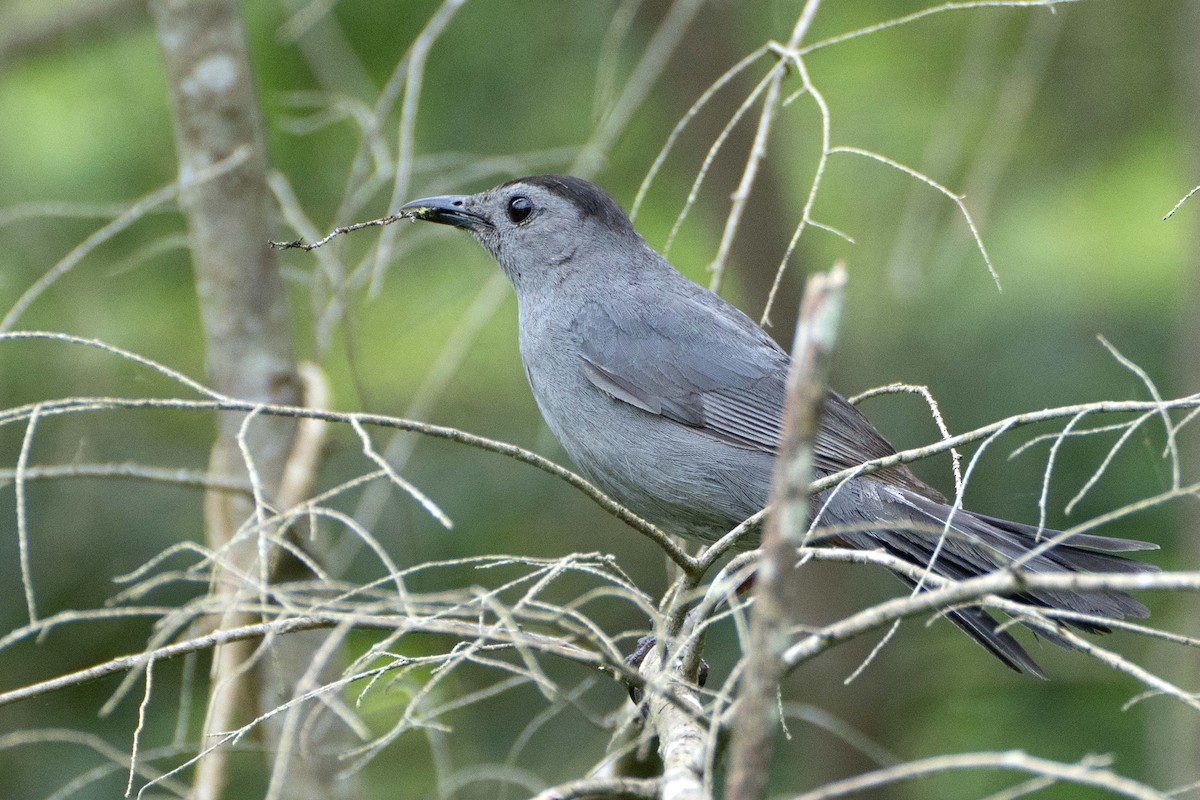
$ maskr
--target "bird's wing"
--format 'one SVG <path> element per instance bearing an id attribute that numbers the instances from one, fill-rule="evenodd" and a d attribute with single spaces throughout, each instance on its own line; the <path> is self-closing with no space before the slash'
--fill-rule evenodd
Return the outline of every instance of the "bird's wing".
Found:
<path id="1" fill-rule="evenodd" d="M 731 315 L 718 313 L 689 297 L 672 297 L 666 302 L 679 308 L 653 308 L 643 315 L 625 312 L 622 304 L 589 303 L 576 320 L 580 335 L 584 373 L 591 383 L 614 398 L 744 448 L 773 452 L 778 446 L 788 358 L 762 330 Z"/>
<path id="2" fill-rule="evenodd" d="M 790 357 L 758 326 L 731 305 L 697 289 L 673 294 L 664 302 L 671 306 L 636 315 L 626 310 L 625 304 L 587 304 L 576 319 L 582 345 L 583 370 L 591 383 L 614 398 L 741 447 L 775 453 L 779 443 Z M 817 471 L 826 475 L 895 452 L 864 416 L 835 393 L 829 391 L 816 449 Z"/>

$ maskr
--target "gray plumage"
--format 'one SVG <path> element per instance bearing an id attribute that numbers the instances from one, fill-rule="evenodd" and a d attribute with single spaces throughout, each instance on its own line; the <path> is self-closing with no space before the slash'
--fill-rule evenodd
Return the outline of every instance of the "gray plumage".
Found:
<path id="1" fill-rule="evenodd" d="M 757 324 L 726 301 L 682 276 L 637 234 L 625 213 L 610 196 L 588 182 L 570 176 L 536 176 L 509 182 L 476 195 L 427 198 L 402 207 L 411 216 L 467 229 L 495 257 L 515 288 L 519 310 L 520 351 L 531 389 L 546 422 L 581 471 L 613 497 L 664 529 L 711 542 L 768 504 L 790 358 Z M 813 513 L 825 506 L 818 523 L 843 529 L 830 542 L 862 549 L 881 549 L 920 567 L 931 562 L 950 511 L 943 496 L 902 465 L 845 483 L 831 498 L 828 492 L 813 499 Z M 959 509 L 933 564 L 934 572 L 956 580 L 986 574 L 1017 559 L 1057 534 Z M 815 472 L 824 476 L 895 452 L 858 410 L 830 390 L 815 444 Z M 1149 572 L 1157 568 L 1110 553 L 1155 548 L 1151 543 L 1080 534 L 1022 564 L 1030 572 Z M 1021 646 L 982 608 L 953 610 L 948 616 L 997 658 L 1016 671 L 1041 672 Z M 1034 592 L 1015 595 L 1026 603 L 1111 617 L 1146 617 L 1146 607 L 1123 593 Z M 1074 623 L 1081 631 L 1106 632 L 1102 625 Z"/>

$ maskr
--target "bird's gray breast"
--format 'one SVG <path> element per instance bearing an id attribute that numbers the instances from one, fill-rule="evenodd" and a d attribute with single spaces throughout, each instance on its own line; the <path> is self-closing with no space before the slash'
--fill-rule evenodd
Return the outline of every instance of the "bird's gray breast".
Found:
<path id="1" fill-rule="evenodd" d="M 608 335 L 610 346 L 636 349 L 636 359 L 643 364 L 672 357 L 670 353 L 655 351 L 655 341 L 624 330 L 597 331 L 597 327 L 606 325 L 606 315 L 595 315 L 596 299 L 576 304 L 520 302 L 520 351 L 534 397 L 549 428 L 583 474 L 628 508 L 667 530 L 706 540 L 714 539 L 767 504 L 774 456 L 769 453 L 738 447 L 691 426 L 639 407 L 615 389 L 589 378 L 586 336 Z M 601 303 L 619 302 L 620 298 L 603 297 Z"/>

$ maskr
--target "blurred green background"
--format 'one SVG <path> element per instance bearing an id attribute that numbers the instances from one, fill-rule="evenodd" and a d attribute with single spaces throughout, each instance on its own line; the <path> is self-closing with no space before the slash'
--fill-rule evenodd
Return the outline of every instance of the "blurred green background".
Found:
<path id="1" fill-rule="evenodd" d="M 832 384 L 846 395 L 894 381 L 929 385 L 955 433 L 1022 411 L 1103 399 L 1147 399 L 1146 387 L 1096 341 L 1101 334 L 1174 398 L 1200 389 L 1198 198 L 1165 222 L 1161 217 L 1200 180 L 1200 16 L 1195 2 L 1094 0 L 1045 9 L 985 8 L 944 13 L 817 50 L 805 62 L 830 111 L 832 144 L 862 147 L 919 170 L 965 197 L 1004 289 L 998 291 L 954 204 L 902 172 L 854 154 L 830 156 L 812 215 L 856 240 L 807 229 L 791 261 L 771 331 L 786 346 L 804 273 L 845 259 L 851 278 Z M 908 623 L 861 678 L 842 683 L 875 641 L 851 643 L 795 673 L 785 698 L 833 713 L 899 758 L 1013 748 L 1064 761 L 1111 752 L 1117 770 L 1167 789 L 1200 779 L 1195 720 L 1158 698 L 1121 709 L 1142 687 L 1082 656 L 1032 644 L 1051 681 L 1009 674 L 945 623 Z M 0 311 L 129 203 L 174 180 L 176 165 L 160 55 L 146 10 L 128 2 L 111 22 L 22 50 L 0 35 Z M 476 2 L 466 3 L 430 52 L 412 146 L 417 159 L 408 197 L 475 191 L 523 173 L 564 171 L 599 128 L 672 4 L 599 0 Z M 273 166 L 288 182 L 316 230 L 389 213 L 390 182 L 353 218 L 339 218 L 365 115 L 438 2 L 265 0 L 243 4 Z M 332 288 L 314 253 L 284 252 L 298 353 L 331 374 L 336 408 L 404 415 L 495 267 L 465 234 L 401 225 L 392 259 Z M 612 552 L 645 591 L 659 596 L 667 575 L 655 550 L 567 486 L 497 455 L 419 439 L 403 472 L 456 521 L 447 533 L 407 498 L 392 494 L 370 526 L 400 565 L 501 551 L 554 558 L 574 550 Z M 149 214 L 90 253 L 29 308 L 16 327 L 101 338 L 201 379 L 205 358 L 181 215 L 172 205 Z M 131 482 L 73 479 L 30 483 L 27 495 L 32 572 L 41 614 L 99 606 L 120 589 L 112 581 L 176 542 L 203 539 L 200 492 Z M 675 123 L 719 75 L 764 41 L 786 40 L 803 4 L 792 0 L 706 2 L 593 177 L 627 207 Z M 782 109 L 722 291 L 756 317 L 808 194 L 820 150 L 821 120 L 811 99 L 800 95 Z M 508 291 L 423 419 L 519 444 L 565 462 L 534 407 L 516 354 L 515 303 Z M 499 761 L 543 701 L 531 688 L 451 718 L 452 734 L 407 733 L 367 768 L 371 797 L 493 797 L 494 784 L 434 788 L 432 771 Z M 129 462 L 203 469 L 214 428 L 211 415 L 160 412 L 110 412 L 43 420 L 32 443 L 28 463 Z M 0 342 L 0 401 L 6 407 L 72 395 L 179 395 L 163 378 L 100 352 L 49 342 Z M 1061 510 L 1105 456 L 1112 439 L 1073 442 L 1063 448 L 1049 487 L 1049 524 L 1066 526 L 1168 488 L 1161 427 L 1145 426 L 1069 519 Z M 735 78 L 687 128 L 646 197 L 636 226 L 661 249 L 711 144 L 769 65 L 764 58 Z M 0 650 L 3 690 L 139 649 L 149 622 L 65 625 L 44 639 Z M 669 254 L 678 268 L 704 283 L 757 121 L 757 105 L 728 138 Z M 97 718 L 113 679 L 0 710 L 0 736 L 47 728 L 84 731 L 128 752 L 137 698 Z M 1030 432 L 1008 436 L 978 463 L 966 499 L 973 510 L 1034 521 L 1049 446 L 1005 458 Z M 46 797 L 104 760 L 80 743 L 16 743 L 0 752 L 0 795 Z M 549 783 L 571 778 L 600 758 L 606 736 L 567 711 L 534 735 L 517 764 Z M 873 762 L 821 728 L 793 721 L 777 789 L 799 789 L 869 768 Z M 900 586 L 873 570 L 843 567 L 809 570 L 814 623 L 888 597 Z M 1105 531 L 1160 542 L 1163 567 L 1195 568 L 1197 513 L 1181 504 L 1138 515 Z M 27 622 L 18 573 L 14 490 L 0 487 L 0 632 Z M 908 0 L 825 2 L 806 41 L 811 43 L 928 7 Z M 869 399 L 863 408 L 898 448 L 936 439 L 925 405 L 914 396 Z M 1194 689 L 1199 678 L 1194 653 L 1117 633 L 1105 643 Z M 879 797 L 982 797 L 1021 778 L 974 772 L 896 788 Z M 147 747 L 172 739 L 182 666 L 162 664 Z M 368 470 L 352 431 L 335 431 L 321 486 Z M 0 30 L 15 31 L 69 3 L 5 0 Z M 1198 635 L 1186 598 L 1149 597 L 1156 621 Z M 381 234 L 370 229 L 327 246 L 353 268 Z M 16 465 L 25 426 L 0 427 L 0 469 Z M 594 610 L 614 632 L 645 625 L 632 607 Z M 126 780 L 119 769 L 71 796 L 114 797 Z M 728 670 L 734 645 L 729 630 L 708 645 L 713 670 Z M 376 695 L 366 717 L 382 731 L 393 723 L 396 707 Z M 947 458 L 917 465 L 942 490 L 953 490 Z M 594 708 L 619 708 L 622 691 L 606 684 L 587 695 Z M 260 796 L 259 774 L 248 756 L 236 796 Z M 346 566 L 346 576 L 373 580 L 379 568 L 361 555 Z M 174 604 L 204 589 L 174 584 L 152 600 Z M 1197 479 L 1195 435 L 1185 440 L 1184 481 Z M 380 121 L 383 141 L 396 152 L 398 113 Z M 1055 788 L 1039 797 L 1090 797 L 1078 788 Z M 336 291 L 346 310 L 329 324 L 328 300 Z M 441 572 L 431 584 L 481 579 Z M 297 236 L 280 218 L 277 239 Z"/>

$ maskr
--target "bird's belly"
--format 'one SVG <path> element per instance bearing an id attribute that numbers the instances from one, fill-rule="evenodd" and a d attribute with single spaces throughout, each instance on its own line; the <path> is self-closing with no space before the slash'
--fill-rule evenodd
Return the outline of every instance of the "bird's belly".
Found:
<path id="1" fill-rule="evenodd" d="M 711 542 L 768 503 L 774 456 L 764 452 L 736 447 L 701 431 L 642 410 L 615 399 L 587 384 L 572 395 L 579 400 L 572 408 L 561 408 L 539 396 L 539 405 L 550 428 L 580 470 L 607 493 L 639 515 L 670 532 Z"/>

